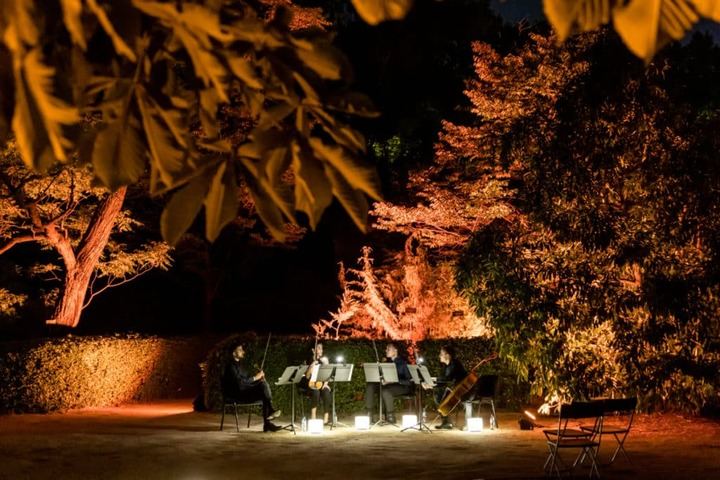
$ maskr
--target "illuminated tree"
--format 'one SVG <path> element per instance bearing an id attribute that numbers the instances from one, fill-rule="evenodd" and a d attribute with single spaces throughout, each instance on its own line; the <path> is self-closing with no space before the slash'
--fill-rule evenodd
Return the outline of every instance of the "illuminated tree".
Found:
<path id="1" fill-rule="evenodd" d="M 460 262 L 459 284 L 480 314 L 489 317 L 502 355 L 542 393 L 554 398 L 585 397 L 616 392 L 638 392 L 645 406 L 677 407 L 692 411 L 717 404 L 720 381 L 713 366 L 720 360 L 720 348 L 715 339 L 720 331 L 720 275 L 715 260 L 720 252 L 720 171 L 716 159 L 720 120 L 719 51 L 708 38 L 697 38 L 686 47 L 671 47 L 646 69 L 626 54 L 610 36 L 592 33 L 556 48 L 553 39 L 538 37 L 515 53 L 501 56 L 485 45 L 476 45 L 476 75 L 466 92 L 477 120 L 467 125 L 447 123 L 441 136 L 440 157 L 464 159 L 475 168 L 504 167 L 509 175 L 507 194 L 515 212 L 512 221 L 496 220 L 475 233 Z"/>
<path id="2" fill-rule="evenodd" d="M 82 310 L 98 295 L 109 288 L 125 283 L 155 268 L 165 269 L 170 265 L 169 246 L 163 241 L 146 241 L 131 249 L 125 241 L 129 233 L 141 226 L 128 209 L 122 209 L 128 187 L 122 187 L 111 193 L 92 184 L 93 176 L 88 166 L 68 164 L 54 167 L 44 176 L 28 171 L 11 145 L 0 155 L 0 237 L 4 241 L 0 247 L 0 256 L 20 244 L 33 242 L 56 253 L 60 262 L 44 263 L 40 260 L 27 269 L 29 274 L 59 281 L 61 288 L 47 299 L 54 305 L 54 313 L 46 323 L 73 327 L 78 324 Z M 7 313 L 23 299 L 3 291 L 2 310 Z"/>

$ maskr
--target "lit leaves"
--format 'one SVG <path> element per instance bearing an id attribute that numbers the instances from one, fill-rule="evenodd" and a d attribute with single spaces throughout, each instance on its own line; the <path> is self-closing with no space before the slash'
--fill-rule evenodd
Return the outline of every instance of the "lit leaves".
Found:
<path id="1" fill-rule="evenodd" d="M 144 172 L 146 167 L 146 148 L 141 135 L 141 125 L 134 116 L 127 122 L 117 121 L 104 126 L 98 133 L 93 146 L 92 155 L 92 161 L 95 173 L 100 180 L 112 190 L 115 190 L 121 186 L 137 182 Z"/>
<path id="2" fill-rule="evenodd" d="M 658 49 L 670 40 L 680 40 L 694 25 L 703 16 L 720 22 L 720 4 L 713 0 L 631 0 L 627 1 L 613 0 L 544 0 L 544 8 L 546 16 L 555 29 L 561 42 L 576 31 L 588 31 L 596 29 L 612 20 L 616 30 L 630 50 L 639 57 L 648 62 Z"/>
<path id="3" fill-rule="evenodd" d="M 363 20 L 372 25 L 376 25 L 384 21 L 391 20 L 399 20 L 403 19 L 412 6 L 413 0 L 352 0 L 352 3 L 358 13 Z"/>

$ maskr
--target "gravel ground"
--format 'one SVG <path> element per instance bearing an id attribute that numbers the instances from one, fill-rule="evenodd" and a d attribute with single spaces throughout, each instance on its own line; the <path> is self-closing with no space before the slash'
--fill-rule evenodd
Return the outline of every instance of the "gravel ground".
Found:
<path id="1" fill-rule="evenodd" d="M 0 416 L 0 479 L 214 479 L 237 478 L 285 479 L 315 477 L 324 479 L 517 479 L 542 478 L 542 467 L 547 450 L 540 430 L 520 431 L 517 424 L 519 413 L 505 412 L 500 413 L 500 429 L 478 433 L 466 433 L 458 430 L 423 433 L 412 431 L 401 433 L 392 426 L 377 427 L 364 433 L 345 427 L 318 435 L 284 432 L 262 434 L 258 416 L 249 429 L 236 433 L 232 415 L 220 433 L 218 414 L 192 413 L 190 403 L 176 401 L 103 409 L 84 409 L 61 414 Z M 603 478 L 668 480 L 675 479 L 720 479 L 720 422 L 685 418 L 673 415 L 640 415 L 626 444 L 632 463 L 619 459 L 612 466 L 600 467 Z M 588 476 L 588 469 L 576 469 L 579 479 Z M 609 440 L 601 453 L 606 458 L 611 450 Z M 350 424 L 352 418 L 340 418 Z M 551 420 L 538 420 L 550 425 Z"/>

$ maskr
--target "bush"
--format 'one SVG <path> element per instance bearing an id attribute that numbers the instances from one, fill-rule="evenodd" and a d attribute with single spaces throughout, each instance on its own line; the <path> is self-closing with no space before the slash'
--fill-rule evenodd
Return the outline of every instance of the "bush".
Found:
<path id="1" fill-rule="evenodd" d="M 4 378 L 4 385 L 0 393 L 0 411 L 23 412 L 46 412 L 76 408 L 110 406 L 128 402 L 195 396 L 201 389 L 198 365 L 216 339 L 208 338 L 170 338 L 130 336 L 108 337 L 69 337 L 58 339 L 27 342 L 9 342 L 0 344 L 0 378 Z"/>
<path id="2" fill-rule="evenodd" d="M 343 356 L 346 362 L 355 364 L 351 383 L 337 383 L 336 398 L 337 413 L 361 412 L 364 408 L 365 379 L 362 370 L 362 362 L 376 362 L 372 341 L 352 339 L 343 341 L 323 341 L 325 354 L 332 362 L 338 354 Z M 256 369 L 260 367 L 267 338 L 248 333 L 225 338 L 211 350 L 203 367 L 203 382 L 205 406 L 209 409 L 219 411 L 221 407 L 221 389 L 220 382 L 225 368 L 231 360 L 231 353 L 236 345 L 242 343 L 246 348 L 247 354 L 246 358 Z M 310 358 L 314 339 L 305 337 L 296 336 L 292 337 L 272 337 L 264 367 L 268 382 L 272 385 L 274 403 L 285 411 L 289 411 L 291 399 L 290 387 L 274 385 L 286 366 L 302 364 Z M 455 346 L 459 358 L 467 368 L 471 368 L 477 361 L 490 355 L 494 350 L 492 340 L 478 338 L 474 339 L 432 340 L 421 342 L 418 347 L 419 354 L 424 357 L 432 376 L 439 372 L 439 348 L 446 343 Z M 516 382 L 506 365 L 498 359 L 482 366 L 477 370 L 478 374 L 498 373 L 502 380 L 498 402 L 500 406 L 515 407 L 528 402 L 529 389 L 526 384 Z M 384 356 L 385 341 L 377 341 L 379 355 Z M 396 342 L 401 349 L 407 350 L 408 345 L 401 342 Z M 429 395 L 427 401 L 432 401 Z"/>

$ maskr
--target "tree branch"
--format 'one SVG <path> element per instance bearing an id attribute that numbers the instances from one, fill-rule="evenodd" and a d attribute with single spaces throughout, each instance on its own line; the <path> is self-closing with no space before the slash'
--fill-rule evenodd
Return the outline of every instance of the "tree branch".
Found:
<path id="1" fill-rule="evenodd" d="M 44 235 L 28 235 L 24 236 L 16 237 L 9 241 L 4 245 L 0 247 L 0 255 L 5 253 L 16 245 L 23 243 L 33 242 L 45 238 Z"/>

